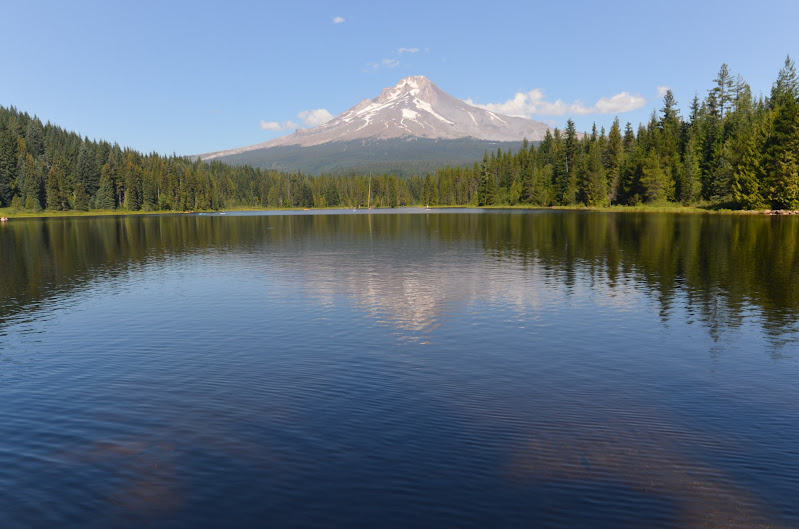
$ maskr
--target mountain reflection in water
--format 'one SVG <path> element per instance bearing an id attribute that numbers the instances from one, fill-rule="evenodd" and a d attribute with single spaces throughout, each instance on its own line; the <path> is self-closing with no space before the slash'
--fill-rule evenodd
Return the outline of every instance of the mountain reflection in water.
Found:
<path id="1" fill-rule="evenodd" d="M 781 217 L 531 211 L 349 212 L 12 220 L 0 227 L 0 491 L 0 527 L 385 526 L 664 528 L 798 526 L 799 400 L 797 349 L 799 305 L 799 218 Z"/>
<path id="2" fill-rule="evenodd" d="M 230 252 L 244 259 L 285 259 L 290 277 L 300 280 L 305 288 L 323 300 L 336 295 L 350 295 L 372 314 L 406 331 L 420 332 L 439 321 L 447 311 L 456 310 L 471 302 L 500 299 L 525 311 L 540 304 L 545 291 L 524 289 L 519 274 L 534 274 L 537 283 L 570 294 L 581 287 L 604 292 L 608 306 L 622 307 L 629 304 L 625 299 L 643 292 L 657 302 L 664 323 L 673 316 L 675 304 L 686 306 L 684 317 L 703 324 L 717 341 L 725 331 L 737 328 L 748 318 L 755 318 L 769 334 L 777 354 L 797 329 L 799 306 L 799 268 L 799 221 L 786 217 L 519 211 L 460 214 L 452 212 L 421 215 L 230 215 L 224 217 L 178 216 L 17 220 L 2 227 L 0 253 L 3 274 L 0 278 L 0 319 L 49 297 L 150 262 L 212 252 Z M 477 248 L 488 258 L 503 262 L 503 266 L 486 269 L 483 263 L 472 259 Z M 273 245 L 281 248 L 278 254 L 269 253 Z"/>

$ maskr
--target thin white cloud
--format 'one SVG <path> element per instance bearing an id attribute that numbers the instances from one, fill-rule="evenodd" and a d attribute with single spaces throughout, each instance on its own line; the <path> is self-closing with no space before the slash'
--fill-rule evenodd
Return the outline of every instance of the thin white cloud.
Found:
<path id="1" fill-rule="evenodd" d="M 646 103 L 646 99 L 641 96 L 630 94 L 627 92 L 622 92 L 609 98 L 604 97 L 599 99 L 594 106 L 596 113 L 603 114 L 618 114 L 631 111 L 643 107 Z"/>
<path id="2" fill-rule="evenodd" d="M 293 130 L 302 128 L 318 126 L 329 121 L 335 117 L 325 109 L 303 110 L 296 115 L 302 121 L 302 125 L 291 120 L 281 122 L 260 120 L 260 128 L 265 131 L 279 131 Z"/>
<path id="3" fill-rule="evenodd" d="M 298 113 L 298 118 L 302 120 L 307 125 L 313 127 L 318 126 L 327 122 L 335 117 L 330 112 L 325 109 L 315 109 Z"/>
<path id="4" fill-rule="evenodd" d="M 391 58 L 384 58 L 379 62 L 367 62 L 366 65 L 367 69 L 364 70 L 365 72 L 371 70 L 376 70 L 380 68 L 395 68 L 401 64 L 399 60 Z"/>
<path id="5" fill-rule="evenodd" d="M 421 50 L 418 48 L 406 48 L 402 47 L 397 50 L 398 55 L 399 54 L 410 53 L 417 53 Z"/>
<path id="6" fill-rule="evenodd" d="M 336 24 L 340 24 L 345 22 L 346 20 L 345 18 L 340 16 L 337 16 L 333 18 L 333 23 Z"/>
<path id="7" fill-rule="evenodd" d="M 268 131 L 279 131 L 283 129 L 280 123 L 273 121 L 268 122 L 261 119 L 260 124 L 260 129 Z"/>
<path id="8" fill-rule="evenodd" d="M 497 103 L 479 104 L 470 99 L 464 100 L 469 104 L 505 115 L 523 117 L 528 117 L 532 115 L 543 115 L 556 116 L 569 114 L 576 115 L 603 114 L 615 114 L 627 112 L 643 107 L 646 102 L 645 98 L 625 92 L 621 92 L 613 96 L 600 98 L 594 105 L 588 106 L 579 100 L 569 103 L 559 99 L 555 101 L 547 100 L 542 90 L 537 89 L 527 92 L 517 92 L 513 98 L 503 103 Z"/>
<path id="9" fill-rule="evenodd" d="M 298 124 L 292 121 L 279 122 L 275 121 L 268 121 L 260 120 L 260 129 L 267 131 L 282 131 L 294 129 L 300 128 Z"/>
<path id="10" fill-rule="evenodd" d="M 657 97 L 660 98 L 664 97 L 666 93 L 671 88 L 668 86 L 658 86 L 657 89 Z"/>

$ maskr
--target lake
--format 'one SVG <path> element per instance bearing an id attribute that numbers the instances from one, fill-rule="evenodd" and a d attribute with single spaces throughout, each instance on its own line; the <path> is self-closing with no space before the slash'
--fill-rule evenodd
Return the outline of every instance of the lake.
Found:
<path id="1" fill-rule="evenodd" d="M 799 217 L 553 211 L 405 210 L 289 212 L 13 220 L 0 226 L 0 528 L 391 527 L 504 527 L 589 528 L 799 527 Z"/>

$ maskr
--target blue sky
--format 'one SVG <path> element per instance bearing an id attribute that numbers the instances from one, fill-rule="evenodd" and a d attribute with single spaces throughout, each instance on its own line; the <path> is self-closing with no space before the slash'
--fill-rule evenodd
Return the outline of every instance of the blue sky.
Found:
<path id="1" fill-rule="evenodd" d="M 608 128 L 615 116 L 636 125 L 660 107 L 663 86 L 672 88 L 684 115 L 695 93 L 703 98 L 723 62 L 749 82 L 755 94 L 767 94 L 787 54 L 799 59 L 799 2 L 766 0 L 754 3 L 729 1 L 615 2 L 428 2 L 404 1 L 338 2 L 162 2 L 3 2 L 0 6 L 0 105 L 11 105 L 91 138 L 108 140 L 146 152 L 193 154 L 253 144 L 292 132 L 274 129 L 318 123 L 325 116 L 338 114 L 409 75 L 425 75 L 451 95 L 562 127 L 571 116 L 580 130 L 589 130 L 593 122 Z"/>

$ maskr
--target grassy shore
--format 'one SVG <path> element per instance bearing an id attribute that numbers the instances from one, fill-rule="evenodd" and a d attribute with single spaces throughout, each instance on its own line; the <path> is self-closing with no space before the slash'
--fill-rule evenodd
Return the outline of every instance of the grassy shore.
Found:
<path id="1" fill-rule="evenodd" d="M 652 205 L 625 206 L 619 205 L 600 207 L 568 206 L 541 207 L 526 205 L 505 205 L 483 206 L 478 209 L 554 210 L 594 211 L 603 212 L 626 212 L 706 214 L 742 214 L 746 215 L 767 213 L 763 210 L 734 210 L 711 204 L 694 206 L 685 206 L 677 204 L 656 204 Z M 188 212 L 176 211 L 137 211 L 117 210 L 61 211 L 33 211 L 19 210 L 12 208 L 0 208 L 0 217 L 5 217 L 9 219 L 20 218 L 42 218 L 102 216 L 153 215 L 194 213 L 210 213 L 214 210 L 201 210 Z M 306 208 L 269 208 L 235 207 L 223 211 L 298 211 Z M 448 205 L 446 206 L 433 206 L 434 209 L 477 208 L 471 205 Z M 311 210 L 320 209 L 350 209 L 348 206 L 337 208 L 310 208 Z M 404 207 L 417 207 L 424 208 L 424 205 Z"/>
<path id="2" fill-rule="evenodd" d="M 115 210 L 99 210 L 79 211 L 75 210 L 63 211 L 41 211 L 19 210 L 12 208 L 0 208 L 0 217 L 5 217 L 9 219 L 18 218 L 42 218 L 71 217 L 129 215 L 146 215 L 169 214 L 180 213 L 173 211 L 137 211 Z"/>

